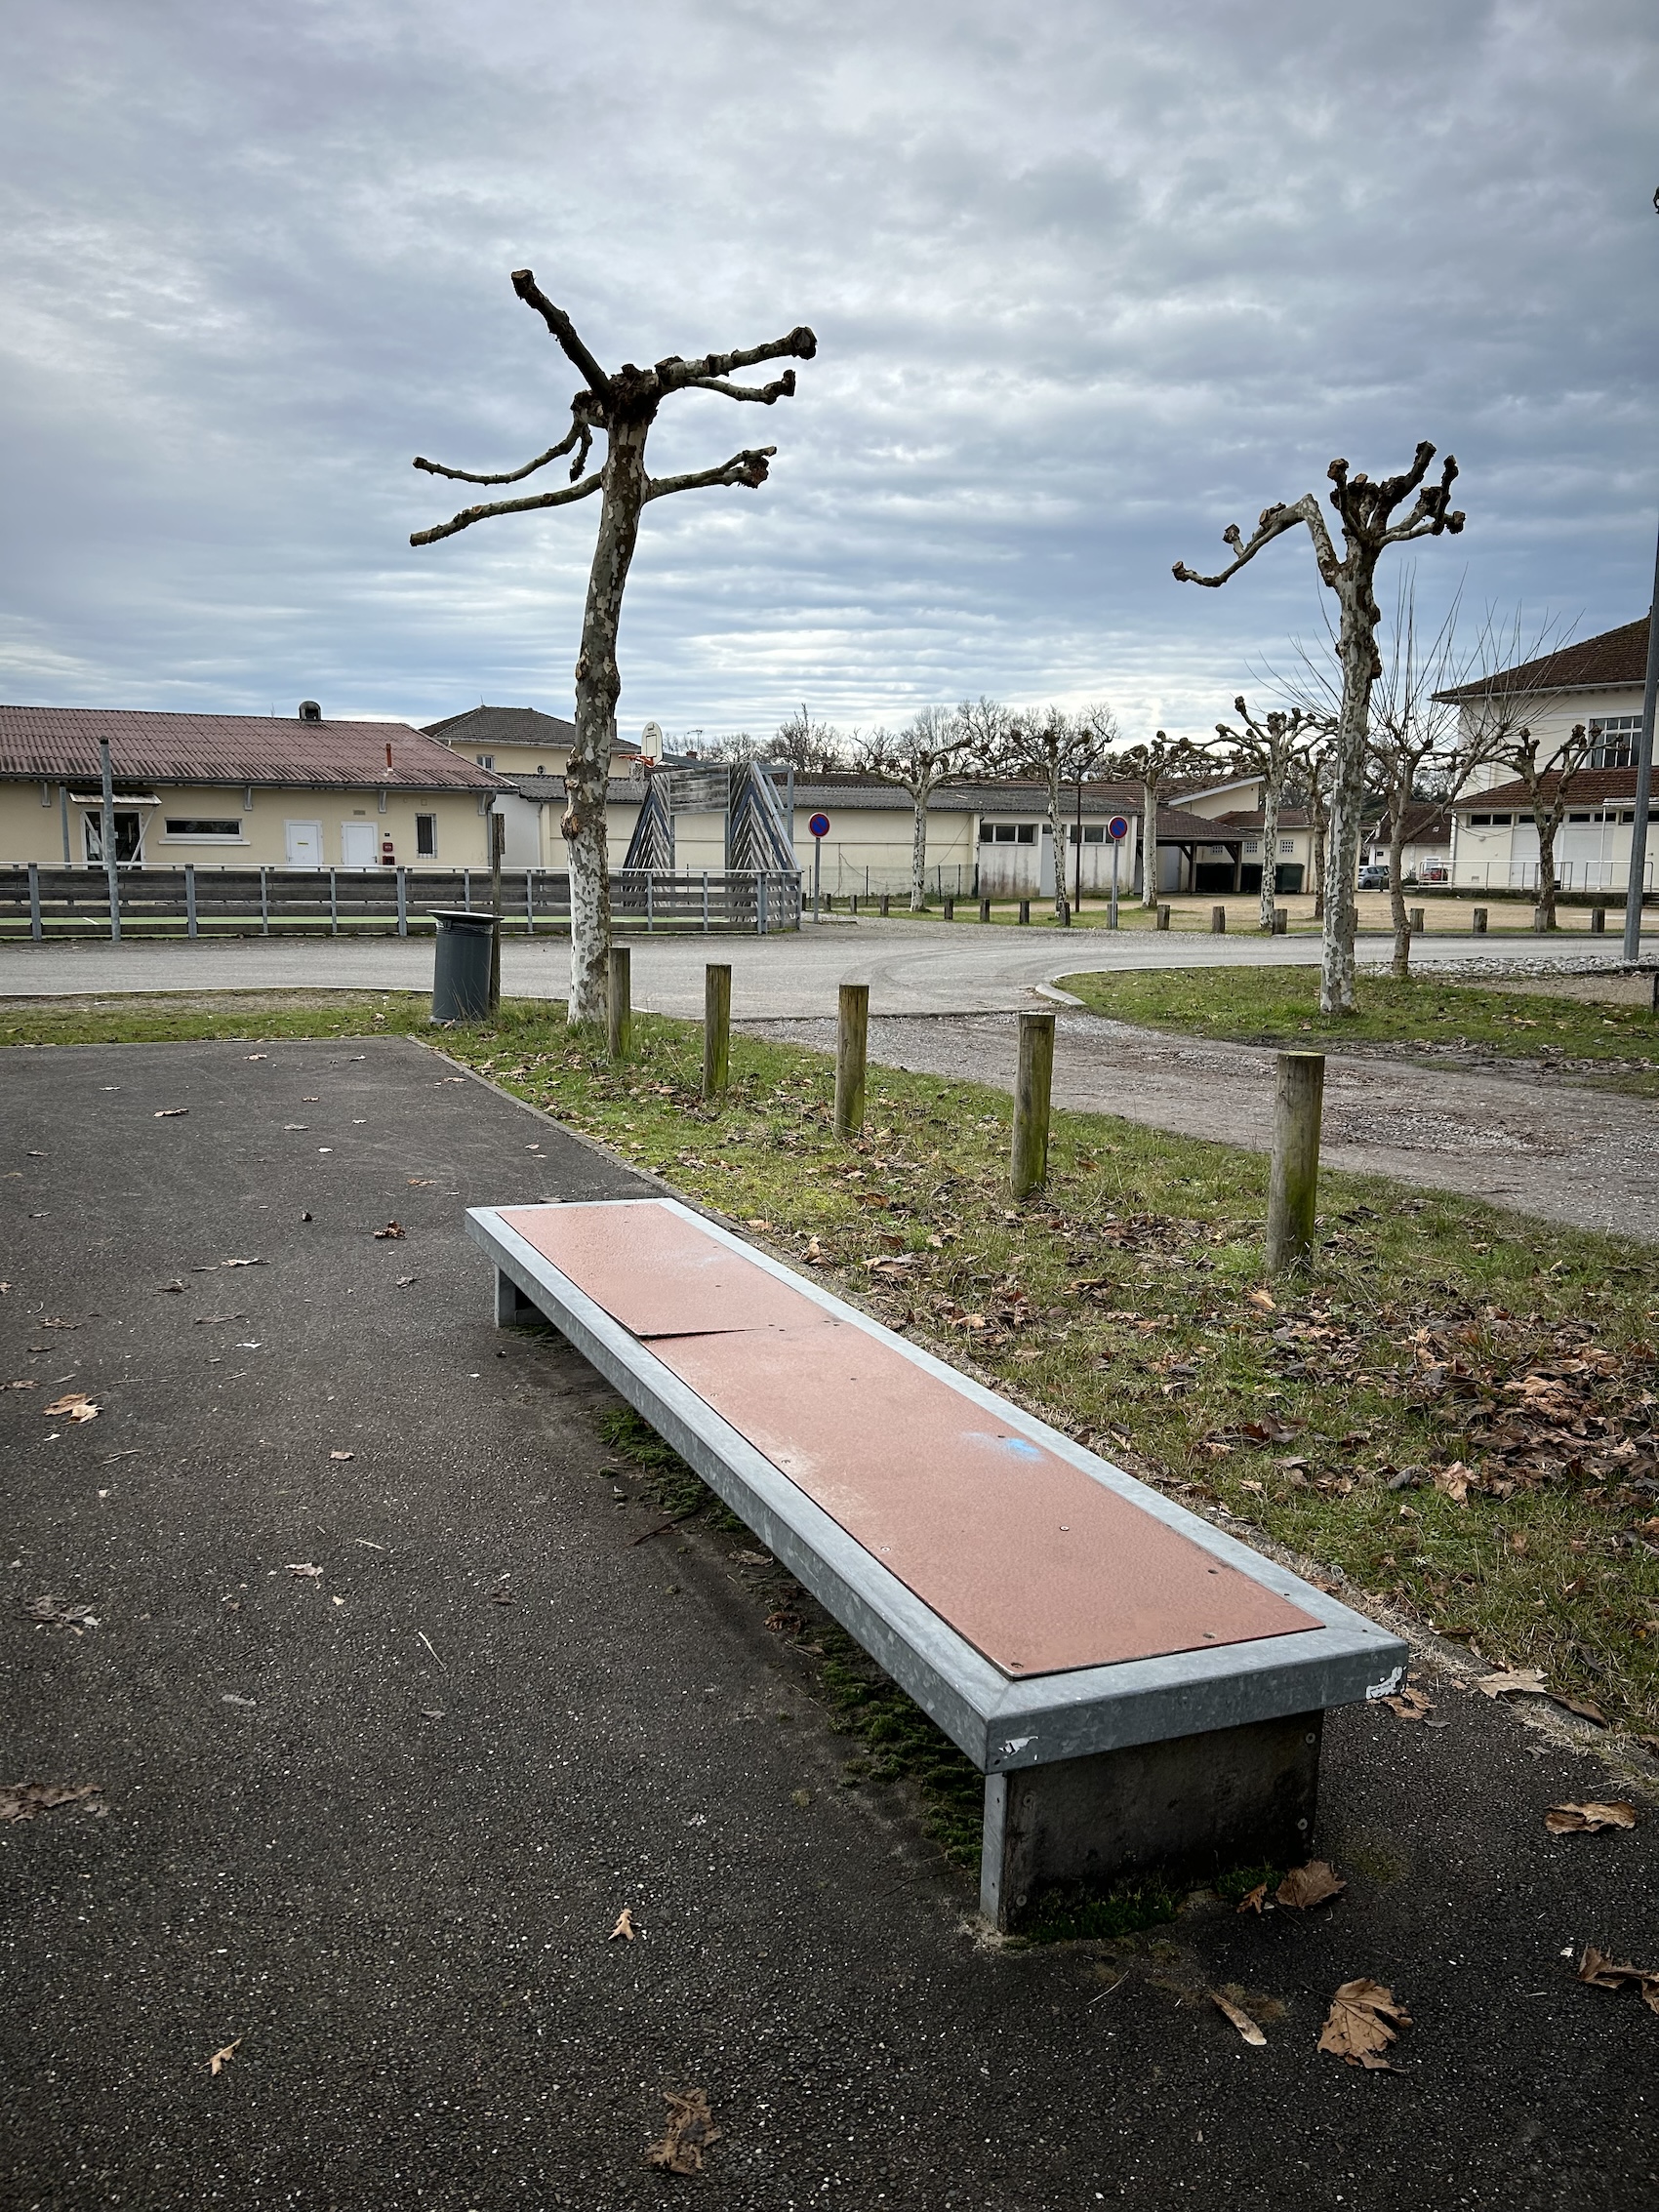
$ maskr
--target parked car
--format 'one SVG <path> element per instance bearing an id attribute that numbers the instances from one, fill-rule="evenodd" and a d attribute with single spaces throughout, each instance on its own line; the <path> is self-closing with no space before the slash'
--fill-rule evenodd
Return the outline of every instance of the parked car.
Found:
<path id="1" fill-rule="evenodd" d="M 1390 886 L 1390 870 L 1386 864 L 1371 864 L 1360 867 L 1357 879 L 1357 888 L 1362 891 L 1387 890 Z"/>

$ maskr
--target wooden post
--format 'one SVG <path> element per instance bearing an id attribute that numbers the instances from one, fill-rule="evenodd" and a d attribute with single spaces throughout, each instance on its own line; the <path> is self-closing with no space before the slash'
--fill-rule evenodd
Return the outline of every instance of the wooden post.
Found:
<path id="1" fill-rule="evenodd" d="M 486 818 L 489 831 L 492 927 L 489 990 L 489 1008 L 492 1013 L 499 1007 L 501 992 L 501 957 L 502 903 L 501 873 L 505 833 L 505 819 L 492 811 Z"/>
<path id="2" fill-rule="evenodd" d="M 1276 936 L 1288 934 L 1289 911 L 1287 907 L 1275 905 L 1274 909 L 1273 934 Z"/>
<path id="3" fill-rule="evenodd" d="M 1217 905 L 1212 907 L 1211 934 L 1225 934 L 1227 925 L 1227 909 L 1225 905 Z"/>
<path id="4" fill-rule="evenodd" d="M 1487 934 L 1489 909 L 1483 906 L 1477 906 L 1472 909 L 1472 935 Z"/>
<path id="5" fill-rule="evenodd" d="M 1018 923 L 1023 926 L 1030 924 L 1030 912 L 1031 903 L 1029 898 L 1022 898 L 1018 903 Z"/>
<path id="6" fill-rule="evenodd" d="M 1606 908 L 1604 905 L 1597 904 L 1591 907 L 1590 929 L 1593 934 L 1604 934 L 1606 923 Z"/>
<path id="7" fill-rule="evenodd" d="M 952 922 L 954 915 L 954 900 L 952 896 L 946 895 L 943 900 L 943 919 L 947 922 Z"/>
<path id="8" fill-rule="evenodd" d="M 1170 931 L 1172 908 L 1168 903 L 1156 905 L 1154 928 L 1159 931 Z"/>
<path id="9" fill-rule="evenodd" d="M 1425 934 L 1425 909 L 1421 906 L 1408 908 L 1407 913 L 1408 924 L 1413 938 Z"/>
<path id="10" fill-rule="evenodd" d="M 982 924 L 988 924 L 991 920 L 991 902 L 989 897 L 982 897 L 979 902 L 979 919 Z"/>
<path id="11" fill-rule="evenodd" d="M 1011 1186 L 1014 1198 L 1024 1199 L 1046 1182 L 1055 1029 L 1055 1016 L 1050 1013 L 1022 1013 L 1020 1017 L 1018 1068 L 1016 1082 L 1011 1159 Z"/>
<path id="12" fill-rule="evenodd" d="M 837 1135 L 846 1139 L 861 1131 L 865 1114 L 869 1003 L 869 985 L 844 983 L 840 985 L 835 1077 L 834 1127 Z"/>
<path id="13" fill-rule="evenodd" d="M 882 918 L 890 918 L 890 894 L 883 893 L 879 897 L 879 913 Z"/>
<path id="14" fill-rule="evenodd" d="M 732 977 L 730 964 L 707 964 L 702 1094 L 705 1103 L 714 1103 L 725 1095 L 729 1078 L 729 1033 Z"/>
<path id="15" fill-rule="evenodd" d="M 630 1057 L 631 1046 L 630 947 L 612 945 L 609 952 L 608 1002 L 608 1045 L 611 1059 L 621 1061 Z"/>
<path id="16" fill-rule="evenodd" d="M 1534 934 L 1545 934 L 1547 927 L 1547 909 L 1542 904 L 1534 905 L 1532 926 Z"/>
<path id="17" fill-rule="evenodd" d="M 1324 1055 L 1292 1051 L 1276 1055 L 1274 1136 L 1268 1210 L 1267 1264 L 1270 1273 L 1277 1274 L 1307 1267 L 1313 1250 L 1321 1120 Z"/>

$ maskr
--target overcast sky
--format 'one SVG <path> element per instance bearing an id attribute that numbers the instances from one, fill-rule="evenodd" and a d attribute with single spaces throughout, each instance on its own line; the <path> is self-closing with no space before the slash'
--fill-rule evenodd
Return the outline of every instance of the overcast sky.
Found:
<path id="1" fill-rule="evenodd" d="M 563 433 L 576 378 L 507 280 L 528 263 L 606 365 L 756 342 L 807 321 L 820 339 L 796 398 L 762 415 L 708 394 L 677 398 L 652 432 L 653 472 L 709 464 L 764 434 L 781 449 L 765 488 L 688 494 L 648 509 L 624 615 L 622 727 L 769 731 L 792 704 L 864 725 L 964 695 L 1112 702 L 1127 736 L 1210 726 L 1253 671 L 1318 631 L 1318 588 L 1304 535 L 1284 540 L 1219 594 L 1174 583 L 1170 563 L 1220 564 L 1222 527 L 1323 483 L 1334 454 L 1377 474 L 1404 466 L 1419 436 L 1458 456 L 1467 534 L 1420 548 L 1419 592 L 1558 617 L 1584 635 L 1639 616 L 1648 600 L 1659 498 L 1659 19 L 1650 0 L 1480 6 L 1470 0 L 1084 0 L 1008 1 L 620 0 L 581 9 L 556 0 L 12 1 L 0 32 L 0 431 L 4 444 L 0 699 L 52 704 L 324 712 L 431 720 L 484 700 L 567 712 L 595 506 L 499 520 L 419 552 L 406 540 L 472 496 L 410 469 L 417 451 L 468 468 L 511 468 Z"/>

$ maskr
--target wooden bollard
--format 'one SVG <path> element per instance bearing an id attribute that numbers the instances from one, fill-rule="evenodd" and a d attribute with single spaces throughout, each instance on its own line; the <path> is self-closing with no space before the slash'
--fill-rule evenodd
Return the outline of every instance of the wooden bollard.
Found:
<path id="1" fill-rule="evenodd" d="M 879 912 L 882 918 L 888 918 L 890 914 L 890 894 L 881 894 L 879 901 Z"/>
<path id="2" fill-rule="evenodd" d="M 856 892 L 850 895 L 850 912 L 855 916 L 860 912 L 859 902 L 859 896 Z"/>
<path id="3" fill-rule="evenodd" d="M 1604 905 L 1598 904 L 1592 905 L 1589 926 L 1592 934 L 1604 934 L 1606 923 L 1606 908 Z"/>
<path id="4" fill-rule="evenodd" d="M 1534 934 L 1546 934 L 1548 917 L 1546 908 L 1542 904 L 1534 905 L 1532 928 Z"/>
<path id="5" fill-rule="evenodd" d="M 1159 931 L 1169 931 L 1171 924 L 1172 906 L 1168 904 L 1159 904 L 1156 908 L 1155 921 L 1155 929 Z"/>
<path id="6" fill-rule="evenodd" d="M 835 1076 L 834 1126 L 837 1135 L 847 1139 L 862 1130 L 865 1115 L 869 1004 L 869 985 L 846 983 L 840 985 Z"/>
<path id="7" fill-rule="evenodd" d="M 1407 909 L 1408 925 L 1413 936 L 1419 936 L 1425 933 L 1425 908 L 1418 906 Z"/>
<path id="8" fill-rule="evenodd" d="M 1324 1055 L 1293 1051 L 1276 1055 L 1274 1136 L 1268 1206 L 1267 1267 L 1275 1274 L 1306 1267 L 1313 1251 L 1321 1121 Z"/>
<path id="9" fill-rule="evenodd" d="M 1225 934 L 1227 925 L 1227 910 L 1225 905 L 1217 905 L 1212 907 L 1211 934 Z"/>
<path id="10" fill-rule="evenodd" d="M 1018 923 L 1023 926 L 1030 924 L 1031 906 L 1030 899 L 1021 899 L 1018 904 Z"/>
<path id="11" fill-rule="evenodd" d="M 954 915 L 954 896 L 946 895 L 943 900 L 943 919 L 947 922 L 952 922 Z"/>
<path id="12" fill-rule="evenodd" d="M 989 924 L 991 920 L 991 902 L 989 897 L 982 897 L 979 902 L 979 919 L 981 923 Z"/>
<path id="13" fill-rule="evenodd" d="M 702 1096 L 706 1103 L 714 1103 L 726 1094 L 729 1078 L 729 1038 L 732 976 L 731 965 L 709 963 L 706 967 L 706 983 Z"/>
<path id="14" fill-rule="evenodd" d="M 1288 935 L 1289 909 L 1283 906 L 1275 906 L 1274 910 L 1273 929 L 1272 935 L 1277 936 Z"/>
<path id="15" fill-rule="evenodd" d="M 607 1021 L 609 1053 L 612 1060 L 625 1060 L 631 1054 L 630 947 L 612 945 L 609 954 Z"/>
<path id="16" fill-rule="evenodd" d="M 1060 927 L 1069 928 L 1072 922 L 1072 914 L 1070 903 L 1062 897 L 1058 904 L 1056 919 Z"/>
<path id="17" fill-rule="evenodd" d="M 1021 1013 L 1011 1157 L 1011 1188 L 1015 1199 L 1023 1199 L 1046 1183 L 1056 1017 L 1049 1013 Z"/>
<path id="18" fill-rule="evenodd" d="M 1472 909 L 1472 934 L 1477 935 L 1486 934 L 1488 929 L 1489 909 L 1483 906 L 1477 906 Z"/>

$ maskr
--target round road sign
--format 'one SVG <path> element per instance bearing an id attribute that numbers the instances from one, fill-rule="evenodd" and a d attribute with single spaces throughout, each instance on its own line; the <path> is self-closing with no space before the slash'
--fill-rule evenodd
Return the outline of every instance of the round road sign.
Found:
<path id="1" fill-rule="evenodd" d="M 1119 815 L 1112 817 L 1106 825 L 1108 838 L 1114 842 L 1120 841 L 1128 835 L 1129 824 L 1126 818 Z"/>
<path id="2" fill-rule="evenodd" d="M 808 826 L 811 833 L 816 839 L 822 839 L 829 831 L 830 826 L 830 818 L 821 811 L 811 816 Z"/>

